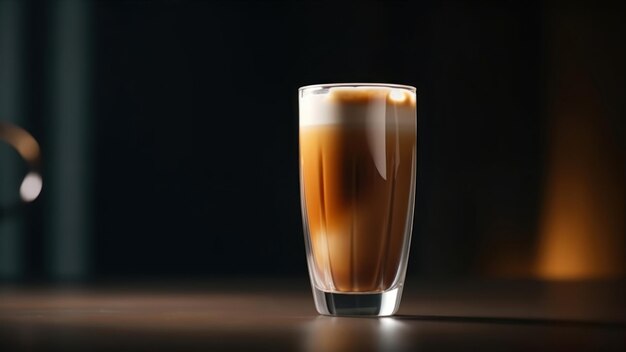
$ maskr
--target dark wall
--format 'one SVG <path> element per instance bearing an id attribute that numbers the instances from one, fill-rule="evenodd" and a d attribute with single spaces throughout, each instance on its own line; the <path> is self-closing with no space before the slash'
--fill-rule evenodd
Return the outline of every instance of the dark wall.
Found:
<path id="1" fill-rule="evenodd" d="M 494 242 L 508 243 L 525 259 L 533 249 L 537 232 L 546 155 L 546 92 L 550 42 L 546 30 L 547 7 L 538 1 L 430 2 L 276 2 L 211 1 L 97 2 L 87 8 L 89 65 L 89 125 L 85 162 L 89 165 L 88 212 L 86 276 L 94 278 L 142 276 L 306 275 L 298 186 L 297 87 L 309 84 L 335 82 L 391 82 L 418 86 L 419 154 L 418 187 L 410 275 L 464 275 L 480 272 Z M 43 33 L 49 20 L 44 9 L 33 5 L 25 9 L 27 55 L 34 68 L 26 95 L 32 100 L 45 96 L 33 81 L 47 81 L 45 52 L 50 44 Z M 30 211 L 26 275 L 45 276 L 47 237 L 46 208 L 36 204 Z M 51 125 L 45 123 L 46 107 L 31 110 L 29 127 L 44 141 Z M 52 195 L 44 192 L 41 202 Z"/>
<path id="2" fill-rule="evenodd" d="M 465 272 L 478 245 L 476 239 L 485 226 L 480 201 L 504 205 L 518 224 L 531 230 L 539 173 L 541 140 L 540 105 L 543 57 L 540 6 L 531 4 L 423 4 L 412 2 L 321 3 L 249 2 L 169 3 L 156 4 L 99 4 L 95 9 L 96 163 L 96 272 L 103 274 L 231 274 L 270 274 L 305 273 L 305 264 L 300 215 L 297 164 L 297 88 L 302 85 L 326 82 L 399 82 L 419 87 L 420 153 L 419 187 L 412 270 L 428 272 Z M 519 189 L 509 190 L 510 183 L 520 184 Z"/>

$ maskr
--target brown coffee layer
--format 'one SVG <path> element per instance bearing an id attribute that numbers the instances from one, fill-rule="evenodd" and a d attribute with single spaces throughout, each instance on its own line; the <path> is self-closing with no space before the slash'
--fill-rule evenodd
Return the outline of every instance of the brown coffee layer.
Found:
<path id="1" fill-rule="evenodd" d="M 364 124 L 359 126 L 336 124 L 309 126 L 300 130 L 301 179 L 310 235 L 310 242 L 317 282 L 323 290 L 343 292 L 379 292 L 389 289 L 396 279 L 407 237 L 407 218 L 412 209 L 409 205 L 415 158 L 416 139 L 415 122 L 413 117 L 413 124 L 399 126 L 392 123 L 382 125 L 383 130 L 374 131 L 383 141 L 378 154 L 382 152 L 383 164 L 375 161 L 379 156 L 373 156 L 371 130 Z M 356 94 L 340 92 L 336 96 L 344 102 L 366 102 L 379 92 L 362 91 Z"/>

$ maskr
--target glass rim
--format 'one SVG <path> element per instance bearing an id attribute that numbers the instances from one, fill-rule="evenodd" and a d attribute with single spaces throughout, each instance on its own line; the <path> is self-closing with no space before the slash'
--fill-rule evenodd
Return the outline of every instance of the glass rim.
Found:
<path id="1" fill-rule="evenodd" d="M 325 83 L 323 84 L 315 84 L 302 86 L 297 90 L 300 92 L 308 90 L 317 89 L 324 89 L 338 87 L 383 87 L 388 88 L 403 89 L 408 90 L 416 94 L 417 88 L 413 86 L 400 84 L 388 83 Z"/>

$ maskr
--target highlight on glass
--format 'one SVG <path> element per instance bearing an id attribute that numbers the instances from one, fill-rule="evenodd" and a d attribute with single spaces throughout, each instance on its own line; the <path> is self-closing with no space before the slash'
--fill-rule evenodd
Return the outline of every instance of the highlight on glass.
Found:
<path id="1" fill-rule="evenodd" d="M 307 86 L 299 88 L 300 187 L 307 259 L 315 303 L 318 313 L 328 315 L 360 315 L 383 316 L 394 314 L 399 307 L 406 271 L 413 219 L 416 172 L 416 146 L 417 136 L 416 91 L 414 87 L 392 84 L 349 84 L 344 83 Z"/>

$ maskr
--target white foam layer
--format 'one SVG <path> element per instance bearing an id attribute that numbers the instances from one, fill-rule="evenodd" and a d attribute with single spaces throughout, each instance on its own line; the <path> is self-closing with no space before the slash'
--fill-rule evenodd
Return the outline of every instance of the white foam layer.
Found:
<path id="1" fill-rule="evenodd" d="M 416 98 L 414 93 L 408 90 L 382 87 L 373 88 L 369 87 L 334 87 L 326 90 L 306 92 L 300 97 L 299 108 L 299 121 L 300 127 L 314 126 L 332 124 L 375 124 L 414 125 L 416 114 Z"/>

